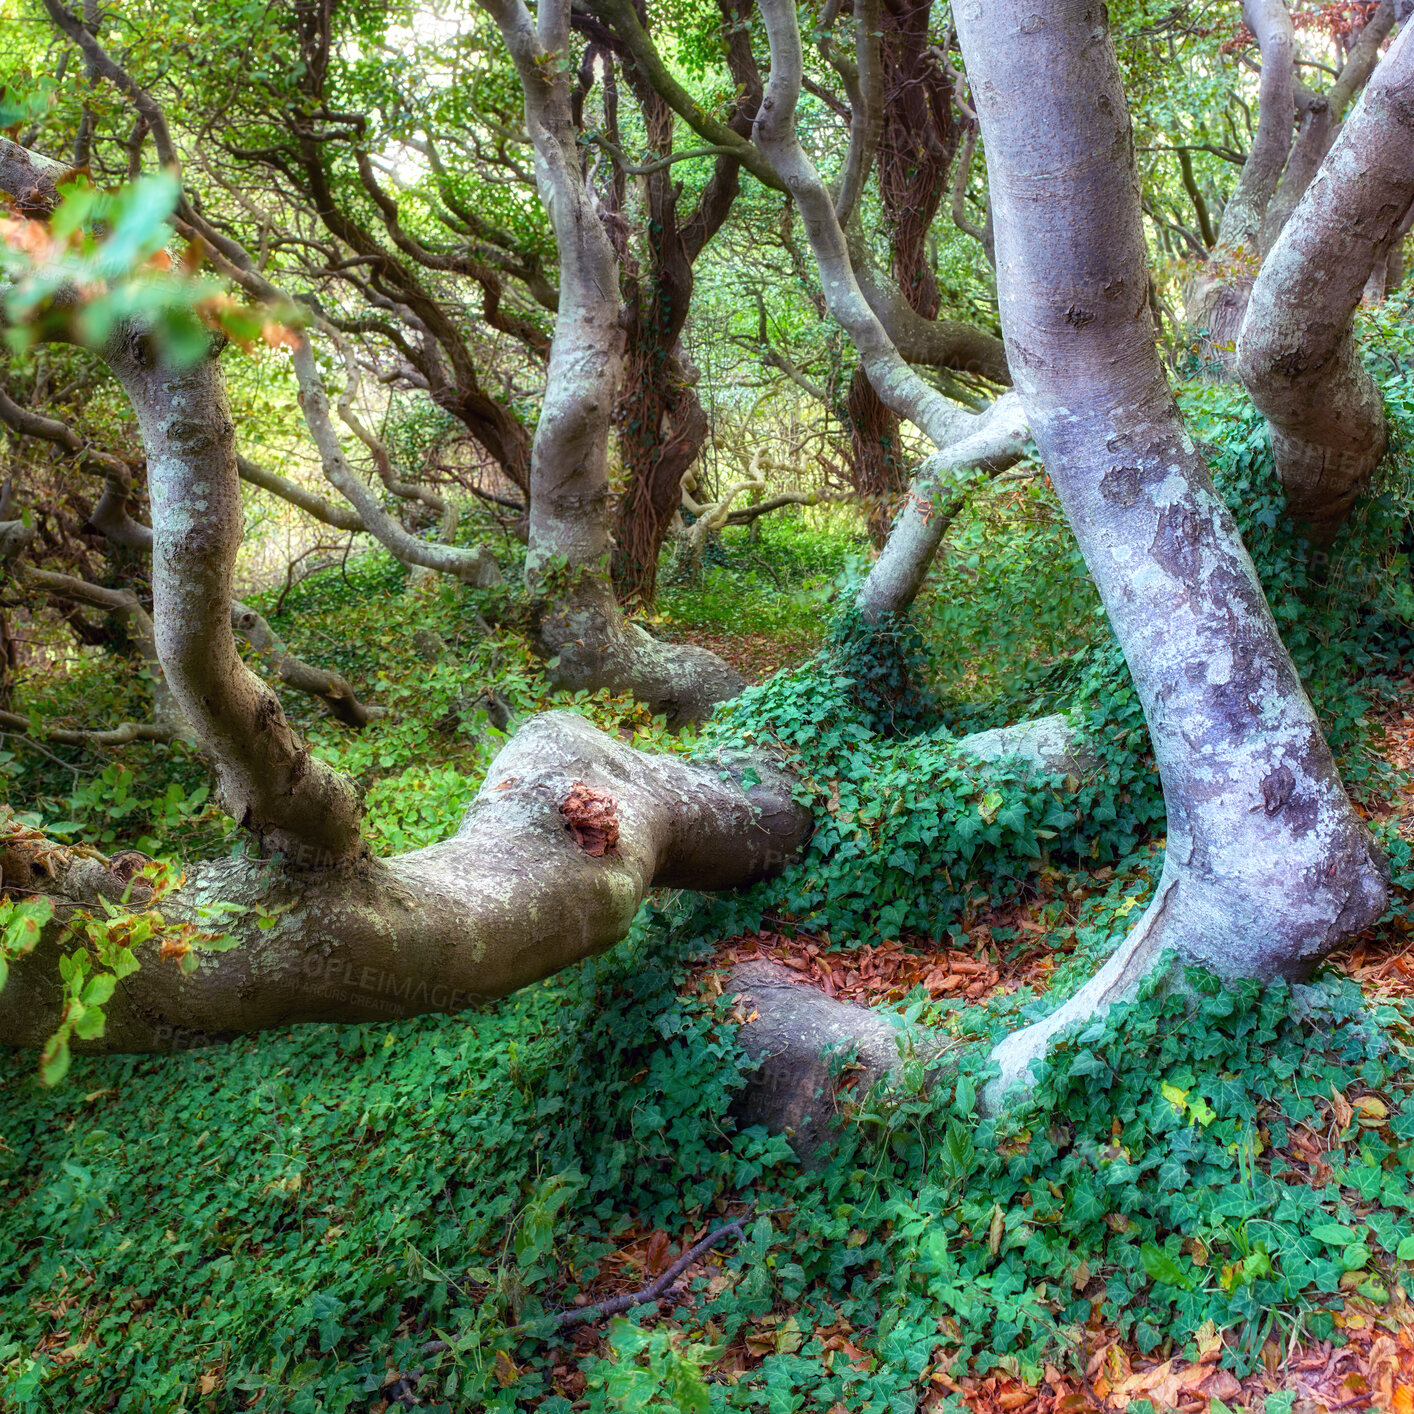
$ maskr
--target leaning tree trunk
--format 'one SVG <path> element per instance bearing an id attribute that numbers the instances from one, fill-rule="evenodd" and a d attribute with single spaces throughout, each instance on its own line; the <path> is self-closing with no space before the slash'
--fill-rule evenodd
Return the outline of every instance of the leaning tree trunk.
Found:
<path id="1" fill-rule="evenodd" d="M 1229 367 L 1259 262 L 1261 230 L 1267 208 L 1282 178 L 1292 145 L 1295 85 L 1295 36 L 1285 0 L 1243 0 L 1243 19 L 1255 37 L 1262 59 L 1257 132 L 1236 186 L 1224 208 L 1216 244 L 1185 298 L 1189 325 L 1202 332 L 1224 366 Z"/>
<path id="2" fill-rule="evenodd" d="M 1326 93 L 1316 94 L 1297 84 L 1297 92 L 1300 122 L 1282 178 L 1266 209 L 1260 235 L 1260 249 L 1263 259 L 1274 244 L 1325 158 L 1338 132 L 1344 108 L 1367 81 L 1379 61 L 1379 51 L 1395 22 L 1392 0 L 1382 0 L 1349 51 L 1341 72 Z"/>
<path id="3" fill-rule="evenodd" d="M 1238 346 L 1237 370 L 1257 406 L 1266 415 L 1277 470 L 1292 511 L 1319 546 L 1331 542 L 1384 452 L 1388 436 L 1380 395 L 1355 343 L 1352 320 L 1374 267 L 1386 268 L 1414 198 L 1414 32 L 1406 25 L 1376 70 L 1355 109 L 1273 247 L 1254 286 Z"/>
<path id="4" fill-rule="evenodd" d="M 622 618 L 609 575 L 611 542 L 608 443 L 610 419 L 623 368 L 624 332 L 619 319 L 617 259 L 584 178 L 571 112 L 568 73 L 545 63 L 545 55 L 566 52 L 569 34 L 549 33 L 559 9 L 547 6 L 539 37 L 516 0 L 484 0 L 505 33 L 524 88 L 526 125 L 537 155 L 537 180 L 557 241 L 561 282 L 544 399 L 533 446 L 526 579 L 539 604 L 536 634 L 555 681 L 570 688 L 628 690 L 676 724 L 706 717 L 715 703 L 734 696 L 744 684 L 741 677 L 718 657 L 695 647 L 660 644 Z"/>
<path id="5" fill-rule="evenodd" d="M 1104 603 L 1144 708 L 1165 793 L 1169 837 L 1162 875 L 1143 918 L 1096 977 L 1045 1021 L 1010 1036 L 995 1052 L 1002 1072 L 989 1093 L 995 1103 L 1063 1027 L 1125 997 L 1165 951 L 1228 977 L 1276 978 L 1302 976 L 1323 955 L 1380 915 L 1387 895 L 1382 860 L 1351 805 L 1237 531 L 1184 427 L 1156 349 L 1131 126 L 1103 7 L 1090 0 L 1054 0 L 1039 19 L 1023 0 L 958 0 L 953 9 L 984 136 L 996 223 L 1000 306 L 1010 364 L 1050 474 Z"/>
<path id="6" fill-rule="evenodd" d="M 1019 402 L 1008 393 L 979 416 L 949 402 L 908 364 L 861 289 L 832 197 L 798 139 L 795 119 L 804 77 L 800 32 L 795 7 L 786 0 L 760 0 L 771 53 L 770 77 L 754 129 L 755 143 L 768 158 L 795 202 L 812 249 L 829 310 L 855 346 L 861 367 L 882 404 L 900 418 L 913 422 L 939 449 L 915 476 L 885 548 L 858 595 L 858 606 L 868 622 L 906 611 L 917 593 L 953 513 L 955 494 L 977 473 L 994 473 L 1016 462 L 1028 435 L 1017 417 Z M 860 75 L 879 70 L 875 57 L 879 37 L 868 23 L 857 24 Z M 868 0 L 856 0 L 856 16 L 864 19 Z"/>
<path id="7" fill-rule="evenodd" d="M 257 839 L 262 852 L 279 853 L 298 865 L 322 867 L 350 862 L 367 853 L 359 832 L 362 798 L 354 783 L 315 759 L 290 726 L 272 690 L 239 660 L 231 620 L 232 581 L 236 551 L 243 533 L 243 502 L 235 458 L 234 431 L 216 348 L 188 366 L 172 363 L 155 334 L 132 322 L 119 328 L 102 352 L 134 406 L 146 453 L 153 526 L 152 591 L 156 647 L 168 688 L 212 762 L 225 809 Z"/>
<path id="8" fill-rule="evenodd" d="M 175 364 L 148 330 L 130 321 L 101 350 L 132 401 L 147 454 L 152 507 L 154 639 L 165 679 L 217 775 L 223 803 L 256 840 L 259 855 L 191 866 L 149 920 L 157 932 L 136 948 L 140 966 L 116 989 L 108 955 L 87 961 L 109 986 L 102 1027 L 84 1014 L 103 988 L 71 992 L 72 954 L 85 949 L 78 917 L 128 900 L 138 913 L 154 899 L 130 852 L 110 861 L 19 827 L 0 840 L 0 877 L 8 890 L 48 896 L 56 911 L 27 954 L 12 958 L 0 996 L 0 1040 L 21 1044 L 51 1043 L 84 1020 L 83 1045 L 96 1050 L 169 1050 L 298 1021 L 382 1018 L 464 1009 L 549 975 L 622 939 L 649 888 L 734 888 L 776 871 L 797 854 L 809 828 L 809 812 L 795 800 L 795 783 L 764 757 L 695 765 L 674 756 L 647 757 L 570 713 L 547 713 L 526 726 L 502 751 L 454 839 L 394 859 L 374 859 L 360 831 L 361 796 L 354 784 L 317 760 L 287 722 L 271 689 L 240 663 L 232 619 L 250 631 L 230 595 L 243 515 L 232 422 L 215 347 L 194 363 Z M 570 461 L 543 456 L 539 469 L 574 480 L 579 460 L 603 462 L 603 430 L 617 372 L 600 318 L 606 309 L 575 284 L 607 272 L 583 257 L 603 239 L 601 226 L 585 201 L 577 214 L 556 203 L 568 308 L 576 312 L 552 369 L 545 414 Z M 535 126 L 536 98 L 559 82 L 552 59 L 567 42 L 568 1 L 542 0 L 537 25 L 519 0 L 498 0 L 494 10 L 526 83 L 532 127 L 555 183 L 553 134 Z M 578 165 L 571 136 L 558 155 Z M 212 926 L 227 934 L 223 947 L 209 946 Z"/>

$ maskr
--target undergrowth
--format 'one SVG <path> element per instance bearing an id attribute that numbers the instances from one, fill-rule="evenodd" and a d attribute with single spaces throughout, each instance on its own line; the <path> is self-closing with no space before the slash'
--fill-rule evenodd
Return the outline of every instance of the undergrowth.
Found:
<path id="1" fill-rule="evenodd" d="M 1215 1328 L 1234 1332 L 1223 1360 L 1241 1374 L 1293 1335 L 1324 1337 L 1410 1280 L 1414 1105 L 1409 1093 L 1410 1017 L 1390 1007 L 1363 1013 L 1355 989 L 1333 979 L 1301 992 L 1194 981 L 1200 1004 L 1147 995 L 1053 1053 L 1032 1111 L 1001 1124 L 975 1116 L 984 1050 L 972 1051 L 957 1081 L 924 1094 L 918 1064 L 906 1066 L 902 1090 L 864 1098 L 825 1169 L 802 1174 L 782 1139 L 737 1127 L 730 1112 L 742 1061 L 723 1002 L 682 996 L 685 962 L 704 942 L 691 912 L 648 916 L 629 945 L 479 1014 L 378 1026 L 314 1027 L 175 1058 L 76 1059 L 68 1085 L 48 1092 L 13 1070 L 2 1082 L 8 1134 L 28 1137 L 3 1156 L 9 1210 L 0 1238 L 7 1318 L 0 1353 L 7 1407 L 28 1412 L 89 1407 L 97 1374 L 110 1409 L 336 1411 L 365 1408 L 399 1372 L 415 1371 L 422 1407 L 449 1410 L 672 1408 L 910 1410 L 930 1376 L 1001 1369 L 1034 1380 L 1045 1361 L 1074 1371 L 1105 1331 L 1162 1354 L 1182 1354 Z M 601 1355 L 547 1335 L 538 1320 L 592 1287 L 616 1247 L 652 1228 L 672 1233 L 749 1205 L 759 1212 L 723 1265 L 691 1274 L 694 1299 L 650 1332 L 631 1318 Z M 1316 1184 L 1290 1158 L 1293 1131 L 1335 1132 L 1327 1182 Z M 1082 956 L 1115 929 L 1120 878 L 1075 928 Z M 950 1018 L 963 1037 L 991 1029 L 984 1008 Z"/>
<path id="2" fill-rule="evenodd" d="M 1339 1338 L 1347 1321 L 1377 1321 L 1414 1262 L 1411 1016 L 1329 976 L 1306 988 L 1225 986 L 1194 974 L 1186 996 L 1149 993 L 1051 1051 L 1030 1110 L 999 1123 L 976 1114 L 989 1043 L 1020 1020 L 1042 1015 L 1107 956 L 1143 905 L 1162 860 L 1163 805 L 1136 696 L 1041 479 L 988 492 L 962 521 L 924 612 L 880 637 L 845 616 L 826 629 L 826 597 L 847 601 L 857 544 L 786 523 L 722 543 L 734 571 L 666 590 L 663 627 L 796 634 L 824 646 L 818 658 L 743 694 L 698 736 L 677 740 L 627 699 L 547 692 L 508 591 L 408 590 L 402 572 L 377 553 L 296 586 L 275 623 L 298 653 L 338 668 L 392 714 L 358 735 L 285 692 L 281 698 L 319 752 L 366 789 L 374 848 L 401 851 L 448 835 L 504 739 L 480 694 L 493 685 L 511 716 L 568 705 L 639 745 L 713 758 L 763 745 L 787 756 L 818 821 L 807 855 L 778 878 L 736 898 L 654 898 L 625 945 L 481 1012 L 387 1025 L 313 1026 L 174 1057 L 76 1058 L 64 1085 L 45 1091 L 22 1062 L 0 1078 L 6 1218 L 0 1230 L 0 1405 L 19 1411 L 364 1411 L 406 1379 L 424 1408 L 443 1411 L 716 1409 L 908 1411 L 962 1373 L 1083 1371 L 1097 1339 L 1184 1359 L 1225 1330 L 1224 1363 L 1240 1375 L 1295 1340 Z M 958 1076 L 928 1090 L 918 1058 L 905 1057 L 899 1089 L 862 1097 L 822 1169 L 802 1172 L 784 1140 L 736 1122 L 743 1061 L 728 1003 L 700 984 L 700 957 L 720 938 L 768 924 L 848 947 L 878 936 L 964 937 L 982 908 L 1023 895 L 1036 904 L 1056 966 L 1050 988 L 971 1006 L 911 993 L 901 1009 L 966 1046 Z M 1314 562 L 1282 517 L 1260 421 L 1229 388 L 1195 385 L 1184 398 L 1349 782 L 1370 794 L 1398 785 L 1371 738 L 1371 708 L 1393 692 L 1414 614 L 1407 555 L 1409 396 L 1388 386 L 1396 455 L 1331 560 Z M 178 855 L 241 847 L 206 795 L 201 765 L 179 748 L 139 748 L 114 761 L 7 741 L 0 785 L 57 837 Z M 600 1345 L 551 1337 L 545 1318 L 603 1283 L 624 1245 L 747 1214 L 743 1241 L 687 1275 L 693 1298 L 654 1324 L 634 1313 Z M 1060 710 L 1085 732 L 1100 765 L 1083 780 L 970 761 L 955 744 L 964 733 Z M 42 715 L 142 712 L 142 685 L 82 656 L 37 699 Z M 1408 844 L 1387 829 L 1403 910 L 1414 876 Z"/>

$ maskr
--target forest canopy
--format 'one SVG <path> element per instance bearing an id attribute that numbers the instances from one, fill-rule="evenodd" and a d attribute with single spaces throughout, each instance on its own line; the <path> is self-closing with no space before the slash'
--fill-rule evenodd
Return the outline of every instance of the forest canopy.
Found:
<path id="1" fill-rule="evenodd" d="M 0 1 L 0 1044 L 0 1411 L 1035 1411 L 1414 1410 L 1414 951 L 1414 570 L 1414 4 L 1409 0 L 437 0 Z"/>

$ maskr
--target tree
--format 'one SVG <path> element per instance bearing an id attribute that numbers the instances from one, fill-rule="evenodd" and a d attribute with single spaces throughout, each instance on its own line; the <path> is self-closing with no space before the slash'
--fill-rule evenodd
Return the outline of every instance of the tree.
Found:
<path id="1" fill-rule="evenodd" d="M 937 541 L 935 507 L 964 470 L 999 466 L 1033 433 L 1097 585 L 1144 707 L 1168 806 L 1168 853 L 1154 901 L 1111 962 L 1046 1021 L 1001 1044 L 994 1104 L 1058 1030 L 1127 995 L 1166 954 L 1230 977 L 1294 977 L 1382 912 L 1386 888 L 1379 856 L 1350 803 L 1237 532 L 1182 424 L 1156 349 L 1129 113 L 1103 10 L 1091 0 L 1055 0 L 1038 17 L 1016 5 L 959 0 L 954 15 L 987 157 L 1003 327 L 1015 390 L 978 418 L 950 405 L 909 366 L 861 291 L 835 203 L 795 131 L 805 63 L 795 9 L 783 0 L 762 0 L 771 63 L 751 141 L 700 112 L 627 20 L 618 32 L 655 89 L 703 135 L 791 194 L 815 255 L 827 299 L 881 400 L 938 445 L 860 598 L 867 617 L 906 610 Z M 391 860 L 370 857 L 352 785 L 316 761 L 285 720 L 274 695 L 239 664 L 230 637 L 230 566 L 240 526 L 239 481 L 216 344 L 181 362 L 144 321 L 117 324 L 101 350 L 131 398 L 147 449 L 152 502 L 154 637 L 167 684 L 213 762 L 225 803 L 266 856 L 196 866 L 159 904 L 166 923 L 197 929 L 203 905 L 232 904 L 233 950 L 202 952 L 188 975 L 147 956 L 111 1003 L 103 1047 L 153 1049 L 301 1020 L 413 1013 L 501 995 L 621 939 L 648 887 L 733 888 L 784 864 L 810 825 L 787 773 L 765 756 L 711 767 L 641 754 L 563 714 L 529 723 L 502 752 L 455 839 Z M 648 651 L 624 632 L 603 573 L 608 517 L 579 510 L 607 505 L 607 439 L 624 347 L 617 262 L 581 164 L 570 87 L 571 7 L 546 1 L 533 19 L 520 0 L 486 0 L 517 70 L 559 258 L 560 294 L 530 477 L 530 571 L 558 606 L 550 629 L 562 648 L 624 658 L 640 673 Z M 57 923 L 127 887 L 123 864 L 55 850 L 21 831 L 5 842 L 4 875 L 57 900 Z M 0 993 L 0 1035 L 35 1044 L 64 1023 L 60 929 L 52 924 Z M 220 235 L 230 270 L 254 293 L 269 290 Z M 682 665 L 660 656 L 667 685 L 682 692 Z M 859 23 L 862 74 L 878 36 Z"/>

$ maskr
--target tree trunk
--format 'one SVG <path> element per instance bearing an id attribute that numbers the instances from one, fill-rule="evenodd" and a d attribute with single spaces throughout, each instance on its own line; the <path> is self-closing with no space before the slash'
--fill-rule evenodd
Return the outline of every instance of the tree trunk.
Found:
<path id="1" fill-rule="evenodd" d="M 610 416 L 621 380 L 625 340 L 618 300 L 618 262 L 583 176 L 570 105 L 568 75 L 547 64 L 544 55 L 564 50 L 569 33 L 548 35 L 559 9 L 546 3 L 539 37 L 517 0 L 486 0 L 486 7 L 502 26 L 524 87 L 526 124 L 537 154 L 537 181 L 554 229 L 560 261 L 561 284 L 544 399 L 533 445 L 526 580 L 538 600 L 536 635 L 555 682 L 569 688 L 628 690 L 676 724 L 706 717 L 715 703 L 735 695 L 745 683 L 725 662 L 702 649 L 658 643 L 622 617 L 609 576 L 611 539 L 608 446 Z"/>
<path id="2" fill-rule="evenodd" d="M 896 415 L 913 422 L 939 449 L 913 483 L 884 551 L 862 589 L 858 602 L 867 619 L 906 610 L 921 584 L 946 524 L 934 525 L 944 490 L 961 472 L 1001 470 L 1019 458 L 1027 436 L 1014 426 L 1015 400 L 1004 397 L 979 417 L 953 404 L 926 383 L 902 356 L 860 287 L 832 199 L 798 139 L 795 120 L 803 76 L 801 43 L 796 10 L 782 0 L 762 0 L 761 9 L 771 49 L 771 71 L 753 136 L 794 199 L 812 248 L 829 310 L 854 344 L 863 370 L 881 403 Z M 878 42 L 866 26 L 860 26 L 860 46 Z"/>
<path id="3" fill-rule="evenodd" d="M 1388 434 L 1380 396 L 1354 342 L 1352 319 L 1373 268 L 1386 266 L 1414 197 L 1414 32 L 1406 25 L 1374 73 L 1359 102 L 1272 249 L 1254 287 L 1238 345 L 1237 370 L 1258 408 L 1265 414 L 1278 473 L 1292 511 L 1318 545 L 1330 544 L 1383 454 Z"/>
<path id="4" fill-rule="evenodd" d="M 865 516 L 866 529 L 876 548 L 882 549 L 887 540 L 893 518 L 894 500 L 908 485 L 900 441 L 900 419 L 878 397 L 862 367 L 856 367 L 847 390 L 846 409 L 850 432 L 850 482 Z"/>
<path id="5" fill-rule="evenodd" d="M 1393 0 L 1383 0 L 1363 27 L 1333 85 L 1323 94 L 1312 94 L 1298 83 L 1297 90 L 1301 119 L 1283 175 L 1263 217 L 1259 246 L 1263 257 L 1271 249 L 1324 160 L 1340 127 L 1341 116 L 1352 98 L 1368 80 L 1380 59 L 1380 49 L 1395 22 Z"/>
<path id="6" fill-rule="evenodd" d="M 1295 40 L 1291 19 L 1283 0 L 1243 0 L 1243 18 L 1255 37 L 1262 58 L 1258 128 L 1239 180 L 1223 211 L 1216 244 L 1186 299 L 1189 324 L 1201 331 L 1224 366 L 1230 368 L 1250 289 L 1258 269 L 1262 223 L 1268 206 L 1280 182 L 1292 144 L 1292 122 L 1295 109 Z"/>
<path id="7" fill-rule="evenodd" d="M 153 524 L 153 614 L 157 651 L 169 690 L 210 757 L 225 809 L 256 838 L 262 853 L 279 853 L 296 866 L 322 868 L 349 863 L 366 853 L 359 833 L 362 799 L 353 783 L 315 759 L 290 727 L 272 690 L 239 660 L 230 617 L 232 572 L 243 529 L 243 505 L 234 449 L 234 432 L 216 349 L 189 366 L 174 366 L 145 328 L 129 322 L 115 333 L 103 353 L 134 407 L 146 451 Z"/>
<path id="8" fill-rule="evenodd" d="M 196 947 L 196 970 L 182 972 L 160 935 L 139 949 L 140 970 L 127 977 L 106 1008 L 106 1031 L 86 1049 L 105 1051 L 172 1051 L 305 1021 L 388 1020 L 431 1012 L 453 1012 L 496 999 L 611 946 L 624 937 L 649 887 L 723 889 L 743 886 L 778 870 L 796 854 L 809 827 L 809 814 L 793 801 L 791 781 L 761 758 L 750 763 L 756 782 L 743 788 L 744 761 L 723 773 L 673 756 L 645 756 L 567 711 L 532 718 L 498 755 L 454 839 L 359 867 L 296 876 L 244 858 L 190 865 L 181 888 L 158 905 L 168 923 L 222 928 L 240 945 L 216 952 Z M 7 883 L 91 907 L 121 899 L 127 879 L 93 854 L 11 837 L 0 851 L 0 873 Z M 41 1046 L 59 1023 L 67 991 L 58 974 L 63 927 L 74 908 L 65 905 L 36 952 L 13 963 L 0 997 L 0 1038 L 11 1044 Z M 197 910 L 217 902 L 237 907 L 205 923 Z"/>
<path id="9" fill-rule="evenodd" d="M 1001 316 L 1012 370 L 1042 454 L 1128 662 L 1146 717 L 1165 792 L 1169 837 L 1163 872 L 1146 914 L 1097 976 L 1047 1020 L 1012 1035 L 994 1053 L 1002 1071 L 989 1096 L 996 1104 L 1061 1028 L 1127 996 L 1165 950 L 1228 977 L 1294 978 L 1381 913 L 1387 896 L 1382 860 L 1351 805 L 1236 529 L 1185 431 L 1156 349 L 1131 126 L 1103 7 L 1090 0 L 1057 0 L 1038 18 L 1019 0 L 960 0 L 953 9 L 985 142 L 996 225 Z"/>

